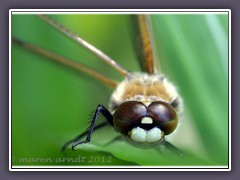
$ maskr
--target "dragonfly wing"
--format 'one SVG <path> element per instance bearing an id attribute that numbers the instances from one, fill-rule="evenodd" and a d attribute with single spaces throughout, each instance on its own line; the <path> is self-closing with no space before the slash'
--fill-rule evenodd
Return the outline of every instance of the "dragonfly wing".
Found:
<path id="1" fill-rule="evenodd" d="M 149 74 L 157 73 L 157 66 L 156 57 L 154 53 L 153 44 L 153 36 L 151 33 L 151 27 L 150 16 L 144 15 L 134 15 L 131 17 L 132 25 L 132 30 L 134 39 L 133 40 L 134 47 L 137 58 L 140 64 L 140 67 L 143 72 L 147 72 Z"/>

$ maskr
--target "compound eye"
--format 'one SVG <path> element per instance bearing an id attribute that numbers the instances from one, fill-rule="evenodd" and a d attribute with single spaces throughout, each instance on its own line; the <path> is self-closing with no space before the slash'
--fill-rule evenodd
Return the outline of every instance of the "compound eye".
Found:
<path id="1" fill-rule="evenodd" d="M 114 113 L 113 116 L 113 123 L 116 130 L 117 130 L 121 133 L 127 135 L 130 130 L 134 128 L 136 122 L 141 118 L 146 115 L 147 111 L 146 107 L 141 103 L 136 101 L 128 101 L 121 104 Z"/>
<path id="2" fill-rule="evenodd" d="M 160 102 L 155 102 L 151 103 L 148 107 L 148 115 L 153 118 L 156 123 L 164 133 L 166 135 L 167 135 L 173 132 L 176 128 L 178 123 L 178 118 L 175 109 L 169 104 L 165 102 L 162 102 L 158 101 Z"/>

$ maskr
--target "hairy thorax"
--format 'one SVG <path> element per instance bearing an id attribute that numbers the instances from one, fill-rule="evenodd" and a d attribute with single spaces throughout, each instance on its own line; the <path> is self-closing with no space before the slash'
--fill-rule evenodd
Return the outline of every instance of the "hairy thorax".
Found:
<path id="1" fill-rule="evenodd" d="M 178 96 L 177 90 L 176 89 L 163 75 L 159 74 L 154 74 L 150 75 L 145 73 L 131 73 L 121 82 L 113 93 L 110 102 L 110 109 L 114 112 L 117 107 L 121 104 L 126 101 L 138 101 L 144 103 L 147 107 L 151 102 L 158 101 L 162 101 L 166 102 L 170 104 L 175 103 L 176 107 L 175 108 L 178 112 L 180 108 L 180 102 L 179 104 L 180 99 Z"/>

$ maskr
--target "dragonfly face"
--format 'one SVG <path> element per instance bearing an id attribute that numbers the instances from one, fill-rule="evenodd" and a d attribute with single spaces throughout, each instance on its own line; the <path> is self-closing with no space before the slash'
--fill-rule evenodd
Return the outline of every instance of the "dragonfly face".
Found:
<path id="1" fill-rule="evenodd" d="M 167 135 L 173 132 L 177 126 L 178 120 L 176 109 L 174 109 L 173 104 L 171 105 L 178 96 L 176 90 L 172 84 L 166 80 L 165 76 L 159 75 L 150 75 L 143 73 L 132 73 L 120 84 L 114 92 L 111 99 L 110 106 L 113 113 L 113 124 L 116 130 L 127 136 L 131 139 L 138 142 L 144 142 L 151 143 L 161 141 L 164 139 L 164 135 Z M 177 105 L 175 108 L 179 108 Z"/>

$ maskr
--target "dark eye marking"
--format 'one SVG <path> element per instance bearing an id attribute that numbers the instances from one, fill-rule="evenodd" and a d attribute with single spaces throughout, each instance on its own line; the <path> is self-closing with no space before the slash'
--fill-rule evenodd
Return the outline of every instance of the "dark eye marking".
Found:
<path id="1" fill-rule="evenodd" d="M 165 102 L 158 101 L 151 103 L 148 107 L 147 112 L 150 117 L 153 118 L 153 119 L 158 127 L 160 127 L 161 130 L 163 130 L 165 135 L 172 133 L 176 128 L 178 123 L 178 119 L 177 114 L 174 108 L 169 104 Z"/>
<path id="2" fill-rule="evenodd" d="M 139 102 L 135 101 L 129 101 L 122 103 L 116 110 L 113 115 L 113 122 L 115 129 L 123 134 L 128 134 L 129 131 L 136 126 L 136 124 L 144 115 L 145 117 L 147 113 L 147 109 L 145 105 Z"/>

